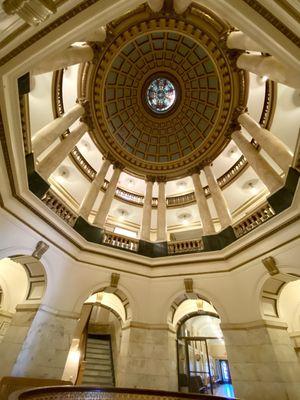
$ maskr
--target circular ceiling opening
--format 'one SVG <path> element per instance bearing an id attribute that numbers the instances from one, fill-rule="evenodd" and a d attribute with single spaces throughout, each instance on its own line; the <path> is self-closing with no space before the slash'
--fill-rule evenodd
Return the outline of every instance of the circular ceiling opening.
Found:
<path id="1" fill-rule="evenodd" d="M 168 111 L 172 108 L 176 100 L 177 95 L 174 84 L 169 80 L 162 77 L 158 77 L 152 80 L 147 90 L 146 97 L 147 103 L 151 110 L 158 114 L 166 113 Z"/>

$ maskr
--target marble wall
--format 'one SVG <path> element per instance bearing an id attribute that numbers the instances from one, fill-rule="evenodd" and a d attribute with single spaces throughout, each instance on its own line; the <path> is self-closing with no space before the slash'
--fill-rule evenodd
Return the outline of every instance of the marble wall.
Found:
<path id="1" fill-rule="evenodd" d="M 292 344 L 285 324 L 278 322 L 269 322 L 262 320 L 254 323 L 244 324 L 227 324 L 222 326 L 234 388 L 237 396 L 245 400 L 298 400 L 300 397 L 300 363 Z"/>
<path id="2" fill-rule="evenodd" d="M 0 343 L 2 342 L 6 332 L 11 322 L 13 314 L 0 309 Z"/>
<path id="3" fill-rule="evenodd" d="M 154 326 L 143 324 L 131 323 L 130 326 L 122 330 L 122 336 L 118 364 L 118 368 L 116 376 L 117 386 L 124 387 L 153 389 L 170 390 L 177 390 L 177 371 L 176 348 L 175 333 L 169 330 L 167 325 L 163 326 Z"/>
<path id="4" fill-rule="evenodd" d="M 40 378 L 53 379 L 59 379 L 62 377 L 64 368 L 76 326 L 77 320 L 74 316 L 60 315 L 54 314 L 45 309 L 40 308 L 37 313 L 33 321 L 16 362 L 12 371 L 12 376 L 19 376 Z"/>
<path id="5" fill-rule="evenodd" d="M 0 344 L 0 376 L 10 375 L 12 368 L 16 361 L 33 320 L 36 314 L 39 305 L 34 304 L 30 305 L 25 304 L 16 306 L 16 313 L 12 317 L 10 325 L 6 331 L 2 341 Z"/>

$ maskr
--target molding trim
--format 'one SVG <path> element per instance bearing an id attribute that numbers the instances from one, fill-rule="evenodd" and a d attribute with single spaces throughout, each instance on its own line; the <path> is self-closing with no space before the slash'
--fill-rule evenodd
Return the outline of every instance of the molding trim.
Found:
<path id="1" fill-rule="evenodd" d="M 247 330 L 260 328 L 264 327 L 265 328 L 271 328 L 278 329 L 287 330 L 288 326 L 286 322 L 268 320 L 260 319 L 262 320 L 250 321 L 252 322 L 238 323 L 221 323 L 220 326 L 222 330 L 222 331 L 237 330 Z"/>

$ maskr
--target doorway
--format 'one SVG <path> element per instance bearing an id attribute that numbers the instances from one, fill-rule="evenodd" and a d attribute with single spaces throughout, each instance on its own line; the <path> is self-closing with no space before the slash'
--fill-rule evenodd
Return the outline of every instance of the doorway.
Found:
<path id="1" fill-rule="evenodd" d="M 178 379 L 179 392 L 200 393 L 206 393 L 214 395 L 221 395 L 229 397 L 234 397 L 234 393 L 232 385 L 230 372 L 225 345 L 221 330 L 219 317 L 213 313 L 204 314 L 191 317 L 185 320 L 179 327 L 177 334 Z"/>

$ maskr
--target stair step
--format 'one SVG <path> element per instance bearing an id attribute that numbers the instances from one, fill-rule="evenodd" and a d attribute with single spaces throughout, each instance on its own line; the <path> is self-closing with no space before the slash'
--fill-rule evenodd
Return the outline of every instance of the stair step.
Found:
<path id="1" fill-rule="evenodd" d="M 87 363 L 85 369 L 86 370 L 94 370 L 99 371 L 99 374 L 102 370 L 103 372 L 110 371 L 111 373 L 111 364 L 107 365 L 91 363 Z"/>
<path id="2" fill-rule="evenodd" d="M 83 383 L 94 383 L 98 385 L 105 384 L 113 384 L 113 382 L 112 378 L 105 378 L 93 376 L 84 376 L 83 381 Z"/>
<path id="3" fill-rule="evenodd" d="M 86 353 L 86 358 L 91 358 L 96 359 L 96 358 L 100 360 L 110 360 L 110 353 L 109 355 L 103 354 L 99 354 L 88 351 Z"/>
<path id="4" fill-rule="evenodd" d="M 94 353 L 101 354 L 110 355 L 110 349 L 95 348 L 88 346 L 87 345 L 86 351 L 92 352 Z"/>
<path id="5" fill-rule="evenodd" d="M 112 378 L 112 374 L 111 371 L 102 371 L 90 369 L 85 368 L 85 376 L 96 376 L 100 378 L 104 377 L 107 378 Z"/>

